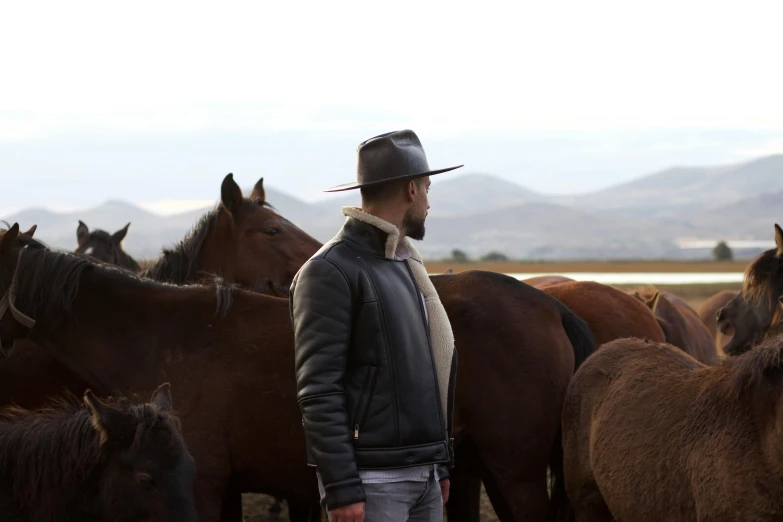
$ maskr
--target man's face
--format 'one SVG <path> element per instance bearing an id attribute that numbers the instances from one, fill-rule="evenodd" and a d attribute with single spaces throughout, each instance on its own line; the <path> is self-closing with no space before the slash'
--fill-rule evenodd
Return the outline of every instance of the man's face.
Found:
<path id="1" fill-rule="evenodd" d="M 414 199 L 412 204 L 406 212 L 403 222 L 403 227 L 408 237 L 417 240 L 423 240 L 425 235 L 425 222 L 429 208 L 428 193 L 431 182 L 429 176 L 413 181 L 414 191 Z"/>

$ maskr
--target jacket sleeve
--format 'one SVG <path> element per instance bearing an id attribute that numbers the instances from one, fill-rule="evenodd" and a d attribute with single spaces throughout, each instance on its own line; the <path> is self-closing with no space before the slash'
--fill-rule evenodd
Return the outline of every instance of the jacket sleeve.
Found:
<path id="1" fill-rule="evenodd" d="M 346 370 L 352 327 L 352 298 L 349 284 L 345 274 L 328 259 L 316 258 L 309 260 L 299 273 L 291 294 L 291 313 L 295 338 L 295 361 L 297 392 L 307 443 L 324 485 L 328 509 L 365 501 L 366 497 L 358 472 L 352 442 L 343 379 Z"/>

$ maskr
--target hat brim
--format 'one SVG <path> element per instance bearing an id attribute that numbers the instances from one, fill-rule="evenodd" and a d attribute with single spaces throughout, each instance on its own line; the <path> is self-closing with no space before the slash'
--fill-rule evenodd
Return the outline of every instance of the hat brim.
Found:
<path id="1" fill-rule="evenodd" d="M 391 182 L 428 176 L 431 176 L 451 171 L 462 167 L 465 165 L 459 165 L 457 166 L 435 170 L 423 173 L 406 175 L 393 178 L 365 183 L 354 182 L 340 185 L 324 190 L 324 192 L 338 192 L 358 189 L 364 187 L 373 186 Z"/>

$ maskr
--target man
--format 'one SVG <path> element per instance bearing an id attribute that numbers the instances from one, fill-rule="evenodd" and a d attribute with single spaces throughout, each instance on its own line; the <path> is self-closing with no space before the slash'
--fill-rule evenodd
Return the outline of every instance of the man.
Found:
<path id="1" fill-rule="evenodd" d="M 448 473 L 453 461 L 451 429 L 456 363 L 453 334 L 447 316 L 418 253 L 409 239 L 424 239 L 430 176 L 461 167 L 431 170 L 420 141 L 412 130 L 383 133 L 360 144 L 357 150 L 357 181 L 327 191 L 361 189 L 362 208 L 344 207 L 345 226 L 304 265 L 294 279 L 290 294 L 291 317 L 295 334 L 295 361 L 298 396 L 306 439 L 308 464 L 316 466 L 322 505 L 332 522 L 441 521 L 449 488 Z"/>

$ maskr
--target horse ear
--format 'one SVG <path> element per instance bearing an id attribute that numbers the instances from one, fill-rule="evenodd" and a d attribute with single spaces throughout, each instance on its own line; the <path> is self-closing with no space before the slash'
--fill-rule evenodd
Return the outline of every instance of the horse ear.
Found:
<path id="1" fill-rule="evenodd" d="M 264 190 L 263 184 L 264 178 L 262 177 L 255 185 L 250 195 L 250 199 L 257 200 L 262 203 L 266 201 L 265 188 Z"/>
<path id="2" fill-rule="evenodd" d="M 37 229 L 37 225 L 34 224 L 30 229 L 22 234 L 31 238 L 33 237 L 35 232 Z"/>
<path id="3" fill-rule="evenodd" d="M 229 173 L 223 180 L 221 188 L 221 203 L 228 211 L 234 214 L 239 210 L 243 202 L 243 196 L 240 188 L 233 178 L 233 174 Z"/>
<path id="4" fill-rule="evenodd" d="M 100 434 L 101 445 L 105 443 L 111 435 L 118 434 L 123 427 L 124 423 L 124 417 L 123 413 L 103 403 L 89 389 L 85 391 L 83 398 L 85 404 L 90 411 L 92 427 Z"/>
<path id="5" fill-rule="evenodd" d="M 777 223 L 774 225 L 775 229 L 775 240 L 777 248 L 777 257 L 783 257 L 783 230 Z"/>
<path id="6" fill-rule="evenodd" d="M 165 412 L 170 412 L 173 407 L 173 402 L 170 387 L 170 383 L 164 383 L 158 387 L 152 396 L 150 403 L 157 407 L 158 410 Z"/>
<path id="7" fill-rule="evenodd" d="M 122 241 L 125 237 L 128 231 L 130 225 L 130 221 L 126 226 L 121 229 L 113 234 L 112 237 L 113 242 L 117 243 L 118 244 L 122 242 Z"/>
<path id="8" fill-rule="evenodd" d="M 659 303 L 660 297 L 660 292 L 656 291 L 654 295 L 647 300 L 645 302 L 652 312 L 655 313 L 656 310 Z"/>
<path id="9" fill-rule="evenodd" d="M 18 223 L 14 223 L 6 233 L 0 239 L 0 253 L 5 252 L 10 249 L 12 245 L 16 242 L 19 234 L 19 227 Z"/>
<path id="10" fill-rule="evenodd" d="M 89 230 L 87 226 L 79 219 L 79 224 L 77 228 L 77 241 L 81 244 L 85 240 L 86 240 L 89 235 Z"/>

